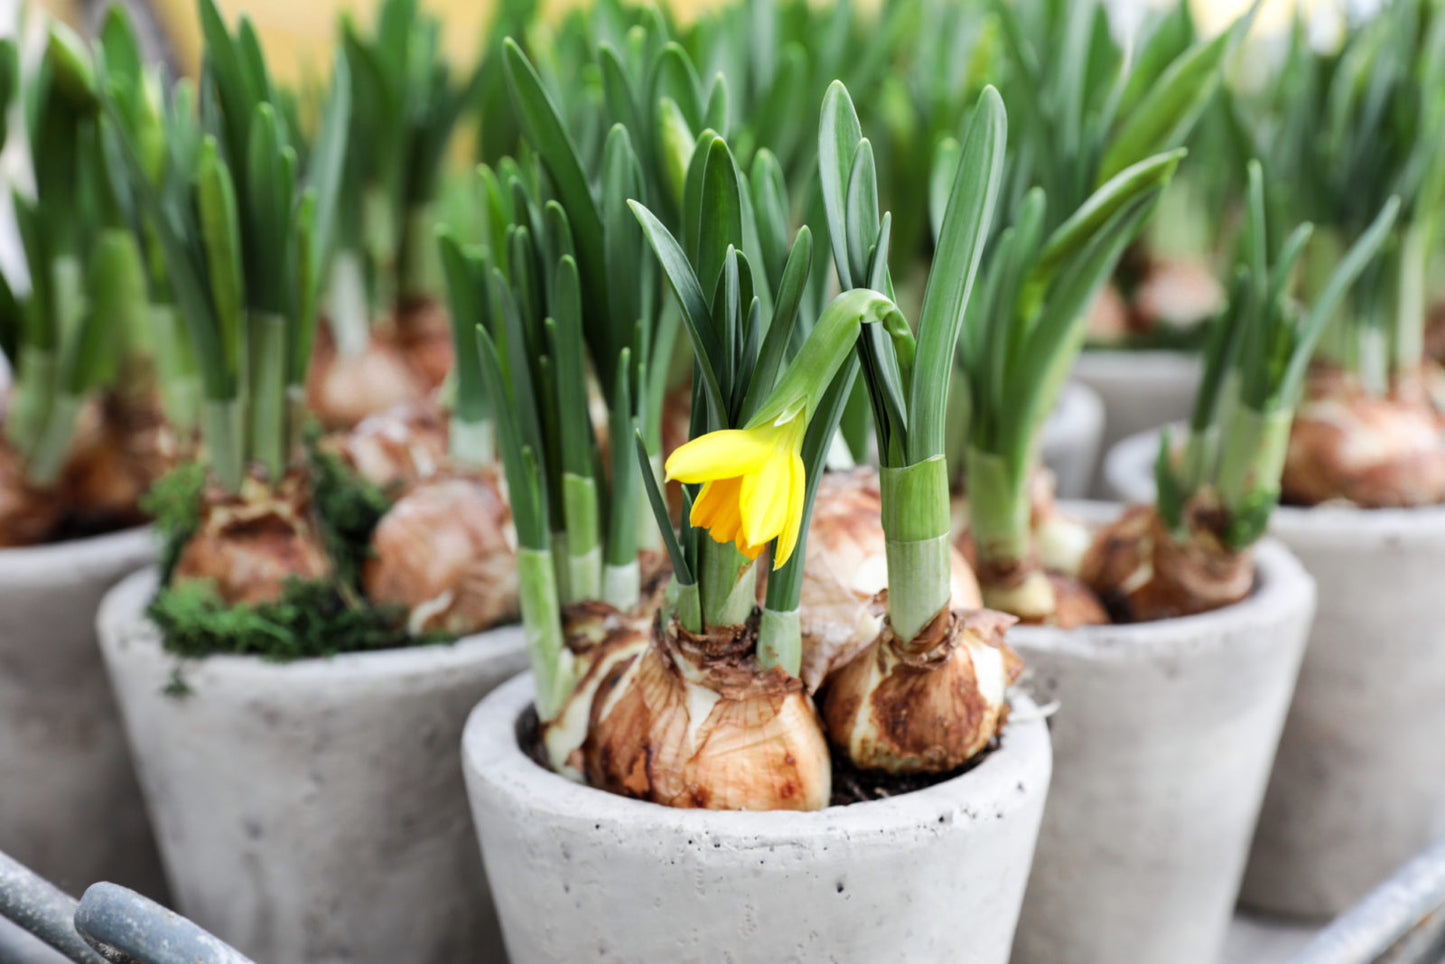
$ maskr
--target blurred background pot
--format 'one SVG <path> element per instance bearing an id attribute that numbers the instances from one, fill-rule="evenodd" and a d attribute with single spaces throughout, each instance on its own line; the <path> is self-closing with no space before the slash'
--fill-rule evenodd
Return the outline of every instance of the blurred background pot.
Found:
<path id="1" fill-rule="evenodd" d="M 1273 514 L 1270 533 L 1291 548 L 1319 584 L 1320 603 L 1259 824 L 1242 895 L 1244 902 L 1259 909 L 1294 916 L 1324 918 L 1341 913 L 1445 831 L 1445 614 L 1440 574 L 1445 571 L 1445 506 L 1408 509 L 1362 509 L 1342 504 L 1307 508 L 1282 506 Z M 1152 498 L 1158 432 L 1131 437 L 1109 452 L 1106 479 L 1119 496 L 1134 500 Z"/>
<path id="2" fill-rule="evenodd" d="M 95 880 L 112 880 L 156 897 L 164 897 L 164 882 L 122 727 L 96 644 L 95 613 L 105 593 L 122 577 L 151 561 L 155 552 L 150 529 L 140 528 L 42 546 L 0 550 L 0 849 L 76 896 Z"/>
<path id="3" fill-rule="evenodd" d="M 632 800 L 568 781 L 536 764 L 519 744 L 519 725 L 533 703 L 533 680 L 525 675 L 499 688 L 472 712 L 463 739 L 463 758 L 473 814 L 512 962 L 518 964 L 595 959 L 623 961 L 729 960 L 1006 962 L 1049 781 L 1050 755 L 1047 728 L 1030 702 L 1019 700 L 999 748 L 972 770 L 922 791 L 810 813 L 683 810 Z"/>
<path id="4" fill-rule="evenodd" d="M 1106 453 L 1119 441 L 1134 434 L 1173 421 L 1185 419 L 1189 415 L 1202 375 L 1202 364 L 1198 355 L 1172 350 L 1090 350 L 1081 353 L 1070 378 L 1094 390 L 1105 406 L 1102 452 Z M 1100 472 L 1091 480 L 1089 496 L 1110 497 Z"/>
<path id="5" fill-rule="evenodd" d="M 1017 626 L 1008 637 L 1031 671 L 1035 700 L 1060 703 L 1050 722 L 1055 750 L 1055 773 L 1012 960 L 1025 964 L 1144 962 L 1215 964 L 1227 931 L 1253 831 L 1314 608 L 1314 583 L 1284 547 L 1269 540 L 1256 547 L 1256 589 L 1243 602 L 1201 615 L 1154 622 L 1073 629 Z M 1113 517 L 1118 507 L 1074 503 L 1064 510 L 1096 523 Z"/>
<path id="6" fill-rule="evenodd" d="M 178 910 L 260 962 L 414 962 L 418 964 L 497 959 L 501 946 L 471 831 L 456 749 L 467 713 L 487 692 L 522 669 L 526 661 L 521 629 L 510 627 L 442 644 L 277 663 L 254 657 L 220 655 L 182 662 L 162 648 L 160 630 L 143 615 L 156 590 L 157 573 L 151 568 L 122 582 L 104 601 L 99 618 L 101 640 Z"/>
<path id="7" fill-rule="evenodd" d="M 1071 381 L 1064 385 L 1056 405 L 1044 425 L 1041 448 L 1042 461 L 1055 475 L 1057 496 L 1061 498 L 1081 498 L 1087 495 L 1100 457 L 1105 424 L 1104 404 L 1096 391 L 1079 382 Z"/>

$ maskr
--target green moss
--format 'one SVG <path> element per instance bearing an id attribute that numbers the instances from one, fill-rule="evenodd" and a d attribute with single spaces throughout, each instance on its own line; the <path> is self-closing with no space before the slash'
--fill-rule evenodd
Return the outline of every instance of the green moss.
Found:
<path id="1" fill-rule="evenodd" d="M 376 525 L 391 506 L 393 500 L 377 485 L 356 473 L 335 454 L 320 451 L 312 444 L 309 455 L 314 510 L 326 549 L 333 562 L 338 580 L 349 587 L 359 587 L 360 569 L 370 554 L 370 542 Z"/>
<path id="2" fill-rule="evenodd" d="M 162 583 L 167 583 L 183 548 L 200 526 L 202 496 L 207 475 L 204 466 L 197 462 L 187 461 L 178 465 L 158 480 L 141 500 L 141 510 L 154 519 L 154 524 L 161 540 L 160 563 Z"/>
<path id="3" fill-rule="evenodd" d="M 191 581 L 161 590 L 148 613 L 162 629 L 167 650 L 184 657 L 201 657 L 213 654 L 254 655 L 278 661 L 334 655 L 340 653 L 388 649 L 443 641 L 444 637 L 434 634 L 418 639 L 407 634 L 401 607 L 377 607 L 326 582 L 289 580 L 279 601 L 260 605 L 226 605 L 206 582 Z"/>
<path id="4" fill-rule="evenodd" d="M 382 489 L 356 474 L 337 456 L 319 451 L 312 444 L 308 452 L 313 517 L 333 566 L 333 578 L 326 581 L 288 581 L 278 602 L 257 605 L 226 605 L 212 586 L 199 580 L 172 587 L 169 580 L 182 549 L 200 526 L 206 469 L 195 463 L 182 464 L 157 483 L 146 499 L 145 508 L 154 516 L 162 541 L 161 565 L 164 585 L 148 611 L 163 631 L 166 649 L 185 658 L 216 654 L 253 655 L 280 661 L 438 642 L 448 638 L 437 633 L 420 638 L 409 636 L 402 607 L 374 607 L 360 590 L 360 570 L 369 553 L 372 532 L 393 501 Z"/>

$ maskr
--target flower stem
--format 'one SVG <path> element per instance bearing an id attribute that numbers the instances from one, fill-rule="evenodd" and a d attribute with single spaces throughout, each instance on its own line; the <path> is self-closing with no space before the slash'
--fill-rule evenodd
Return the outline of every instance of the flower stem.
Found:
<path id="1" fill-rule="evenodd" d="M 568 571 L 566 599 L 570 602 L 599 598 L 601 594 L 602 552 L 599 539 L 600 523 L 596 485 L 593 479 L 565 472 L 562 480 Z"/>
<path id="2" fill-rule="evenodd" d="M 882 515 L 888 571 L 888 617 L 894 633 L 902 640 L 911 640 L 949 605 L 951 572 L 950 508 L 946 460 L 940 455 L 903 467 L 884 467 L 880 473 Z"/>
<path id="3" fill-rule="evenodd" d="M 977 550 L 978 570 L 985 605 L 1028 619 L 1044 620 L 1053 614 L 1055 606 L 1054 592 L 1032 553 L 1031 509 L 1027 488 L 1027 470 L 1020 471 L 1004 457 L 970 446 L 965 455 L 966 480 L 971 528 Z"/>
<path id="4" fill-rule="evenodd" d="M 287 344 L 287 324 L 283 315 L 259 311 L 250 314 L 251 359 L 250 364 L 250 454 L 266 468 L 273 483 L 279 481 L 285 470 L 288 458 L 285 370 L 285 355 Z"/>
<path id="5" fill-rule="evenodd" d="M 553 718 L 562 707 L 567 697 L 570 681 L 565 663 L 570 662 L 570 655 L 565 650 L 560 620 L 560 605 L 553 562 L 550 551 L 520 547 L 517 554 L 523 629 L 532 668 L 536 681 L 536 699 L 538 716 L 543 722 Z"/>
<path id="6" fill-rule="evenodd" d="M 698 546 L 700 561 L 700 578 L 699 582 L 701 623 L 704 628 L 738 626 L 746 622 L 756 603 L 753 575 L 753 561 L 749 560 L 730 543 L 724 544 L 704 538 Z"/>
<path id="7" fill-rule="evenodd" d="M 605 564 L 602 573 L 602 600 L 620 610 L 627 611 L 635 607 L 640 599 L 640 571 L 637 563 L 634 559 L 631 563 L 621 565 Z"/>
<path id="8" fill-rule="evenodd" d="M 761 613 L 757 645 L 757 659 L 763 670 L 775 666 L 780 666 L 793 677 L 798 677 L 801 669 L 801 644 L 800 613 L 797 609 L 781 611 L 764 608 Z"/>
<path id="9" fill-rule="evenodd" d="M 238 491 L 245 473 L 244 412 L 237 398 L 223 399 L 206 399 L 201 410 L 202 432 L 212 472 L 224 488 L 230 492 Z"/>

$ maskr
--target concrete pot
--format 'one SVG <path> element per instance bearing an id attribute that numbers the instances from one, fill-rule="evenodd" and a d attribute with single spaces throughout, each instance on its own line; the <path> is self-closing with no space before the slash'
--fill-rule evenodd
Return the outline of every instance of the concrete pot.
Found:
<path id="1" fill-rule="evenodd" d="M 967 774 L 920 792 L 813 813 L 749 813 L 670 809 L 574 784 L 537 765 L 518 745 L 518 722 L 533 701 L 532 677 L 524 675 L 499 688 L 473 711 L 463 738 L 463 760 L 476 826 L 513 964 L 592 961 L 985 962 L 1005 963 L 1050 778 L 1048 730 L 1030 702 L 1019 700 L 1000 749 Z"/>
<path id="2" fill-rule="evenodd" d="M 1320 506 L 1311 508 L 1281 507 L 1272 518 L 1271 533 L 1292 549 L 1319 584 L 1320 605 L 1264 805 L 1241 897 L 1248 905 L 1277 913 L 1321 919 L 1343 912 L 1445 832 L 1445 596 L 1439 577 L 1445 570 L 1445 506 L 1401 510 Z M 1157 451 L 1157 432 L 1123 441 L 1108 457 L 1109 484 L 1132 498 L 1152 496 L 1153 479 L 1149 464 Z"/>
<path id="3" fill-rule="evenodd" d="M 1172 350 L 1085 350 L 1076 363 L 1070 378 L 1091 388 L 1102 400 L 1105 412 L 1102 451 L 1107 454 L 1116 443 L 1126 437 L 1189 416 L 1202 374 L 1202 364 L 1198 355 Z M 1108 497 L 1101 474 L 1095 474 L 1088 494 L 1097 497 Z"/>
<path id="4" fill-rule="evenodd" d="M 108 595 L 98 616 L 101 640 L 178 910 L 257 961 L 435 964 L 496 959 L 501 945 L 471 833 L 456 747 L 468 710 L 489 691 L 525 666 L 521 629 L 512 627 L 446 644 L 279 663 L 252 657 L 214 656 L 182 663 L 162 649 L 160 631 L 142 613 L 156 591 L 157 575 L 153 568 L 130 577 Z M 178 669 L 186 694 L 168 693 Z"/>
<path id="5" fill-rule="evenodd" d="M 1054 779 L 1016 941 L 1014 961 L 1020 964 L 1216 964 L 1227 932 L 1252 834 L 1315 605 L 1313 582 L 1285 548 L 1267 540 L 1257 548 L 1257 587 L 1248 599 L 1212 613 L 1158 622 L 1064 630 L 1016 626 L 1008 636 L 1032 672 L 1036 699 L 1060 702 L 1051 724 L 1056 756 Z M 1095 522 L 1110 518 L 1118 508 L 1073 504 L 1065 509 Z"/>
<path id="6" fill-rule="evenodd" d="M 124 735 L 96 645 L 95 612 L 104 594 L 123 576 L 150 562 L 155 552 L 150 529 L 140 528 L 50 545 L 0 550 L 0 849 L 76 897 L 95 880 L 113 880 L 154 896 L 164 896 L 164 882 Z"/>
<path id="7" fill-rule="evenodd" d="M 1056 494 L 1062 498 L 1084 498 L 1093 478 L 1100 455 L 1105 424 L 1104 404 L 1096 392 L 1082 383 L 1071 381 L 1064 385 L 1057 403 L 1045 423 L 1041 448 L 1042 461 L 1056 476 Z"/>

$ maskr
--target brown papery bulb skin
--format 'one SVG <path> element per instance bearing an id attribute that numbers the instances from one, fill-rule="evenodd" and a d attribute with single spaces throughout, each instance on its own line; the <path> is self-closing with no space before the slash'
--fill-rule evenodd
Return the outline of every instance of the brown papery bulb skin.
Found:
<path id="1" fill-rule="evenodd" d="M 1254 577 L 1253 559 L 1250 551 L 1234 552 L 1225 547 L 1216 534 L 1225 521 L 1220 511 L 1204 502 L 1186 507 L 1186 522 L 1194 536 L 1185 543 L 1175 540 L 1153 506 L 1131 505 L 1118 520 L 1098 532 L 1083 564 L 1082 579 L 1105 603 L 1120 622 L 1140 622 L 1180 617 L 1211 611 L 1244 599 L 1252 589 Z"/>
<path id="2" fill-rule="evenodd" d="M 895 774 L 947 773 L 964 765 L 992 741 L 1008 717 L 1007 688 L 1021 674 L 1023 663 L 1005 642 L 1005 630 L 1017 620 L 1010 616 L 989 610 L 941 612 L 913 641 L 900 641 L 887 625 L 869 647 L 830 675 L 823 693 L 822 712 L 828 735 L 858 768 Z"/>
<path id="3" fill-rule="evenodd" d="M 1377 396 L 1366 392 L 1356 379 L 1336 369 L 1322 368 L 1310 373 L 1305 399 L 1298 410 L 1292 427 L 1281 484 L 1283 501 L 1308 506 L 1341 499 L 1365 508 L 1429 506 L 1445 500 L 1445 439 L 1440 418 L 1423 391 L 1423 380 L 1412 378 L 1399 385 L 1389 396 Z"/>
<path id="4" fill-rule="evenodd" d="M 600 600 L 587 600 L 565 606 L 562 615 L 564 642 L 572 663 L 572 673 L 577 682 L 553 720 L 539 721 L 543 746 L 552 769 L 580 783 L 585 780 L 582 748 L 591 720 L 591 710 L 596 692 L 614 667 L 637 656 L 650 642 L 650 628 L 665 598 L 665 589 L 672 576 L 671 563 L 663 554 L 645 551 L 639 555 L 640 589 L 638 605 L 624 611 Z"/>
<path id="5" fill-rule="evenodd" d="M 31 484 L 26 475 L 24 461 L 4 439 L 0 436 L 0 549 L 40 544 L 50 539 L 63 522 L 66 498 L 63 491 L 57 487 L 37 487 Z"/>
<path id="6" fill-rule="evenodd" d="M 262 604 L 280 600 L 287 579 L 311 581 L 329 578 L 333 569 L 311 517 L 309 490 L 305 475 L 293 471 L 275 489 L 252 476 L 243 481 L 239 493 L 229 493 L 217 486 L 208 486 L 202 494 L 201 526 L 182 549 L 171 578 L 172 585 L 195 580 L 208 581 L 227 604 Z"/>
<path id="7" fill-rule="evenodd" d="M 364 350 L 356 354 L 339 354 L 324 325 L 319 329 L 306 387 L 307 406 L 326 429 L 348 429 L 368 417 L 423 398 L 427 389 L 409 365 L 406 357 L 391 335 L 380 329 L 373 329 Z"/>
<path id="8" fill-rule="evenodd" d="M 366 418 L 349 431 L 328 436 L 321 443 L 321 448 L 338 456 L 360 476 L 387 491 L 396 491 L 436 475 L 445 466 L 448 457 L 449 431 L 447 416 L 434 399 L 429 399 L 403 404 Z"/>
<path id="9" fill-rule="evenodd" d="M 368 598 L 380 605 L 398 605 L 406 609 L 408 630 L 415 635 L 432 632 L 458 636 L 477 632 L 517 617 L 519 613 L 517 569 L 510 511 L 493 473 L 477 473 L 462 477 L 431 479 L 412 488 L 391 507 L 376 526 L 371 543 L 372 552 L 363 569 L 363 585 Z"/>
<path id="10" fill-rule="evenodd" d="M 887 586 L 886 538 L 881 525 L 882 500 L 877 472 L 867 467 L 827 473 L 821 479 L 809 528 L 801 598 L 802 677 L 810 693 L 816 692 L 831 669 L 848 661 L 877 636 L 883 621 L 872 600 Z M 982 605 L 978 582 L 961 553 L 953 549 L 949 604 L 956 609 L 976 609 Z"/>
<path id="11" fill-rule="evenodd" d="M 151 486 L 175 465 L 179 456 L 178 439 L 167 423 L 156 397 L 131 396 L 124 399 L 111 395 L 84 405 L 76 424 L 71 453 L 64 470 L 63 482 L 79 529 L 96 532 L 145 522 L 139 503 Z"/>
<path id="12" fill-rule="evenodd" d="M 777 667 L 762 672 L 752 654 L 754 629 L 699 638 L 672 623 L 666 630 L 655 630 L 649 644 L 634 659 L 614 666 L 593 697 L 591 726 L 582 751 L 588 783 L 610 792 L 674 807 L 726 810 L 820 810 L 828 805 L 831 794 L 831 767 L 827 744 L 815 709 L 801 682 Z"/>
<path id="13" fill-rule="evenodd" d="M 1129 306 L 1120 293 L 1116 285 L 1111 282 L 1104 286 L 1090 309 L 1087 325 L 1088 338 L 1093 341 L 1104 343 L 1120 341 L 1127 337 L 1131 329 L 1131 316 Z"/>
<path id="14" fill-rule="evenodd" d="M 1134 291 L 1133 300 L 1136 327 L 1142 331 L 1151 331 L 1157 328 L 1187 329 L 1209 320 L 1223 307 L 1226 293 L 1206 260 L 1199 258 L 1153 259 L 1143 279 Z"/>
<path id="15" fill-rule="evenodd" d="M 397 342 L 409 365 L 426 390 L 434 390 L 442 385 L 452 369 L 454 361 L 454 348 L 450 317 L 445 305 L 437 299 L 429 297 L 408 297 L 400 300 L 396 316 Z"/>

